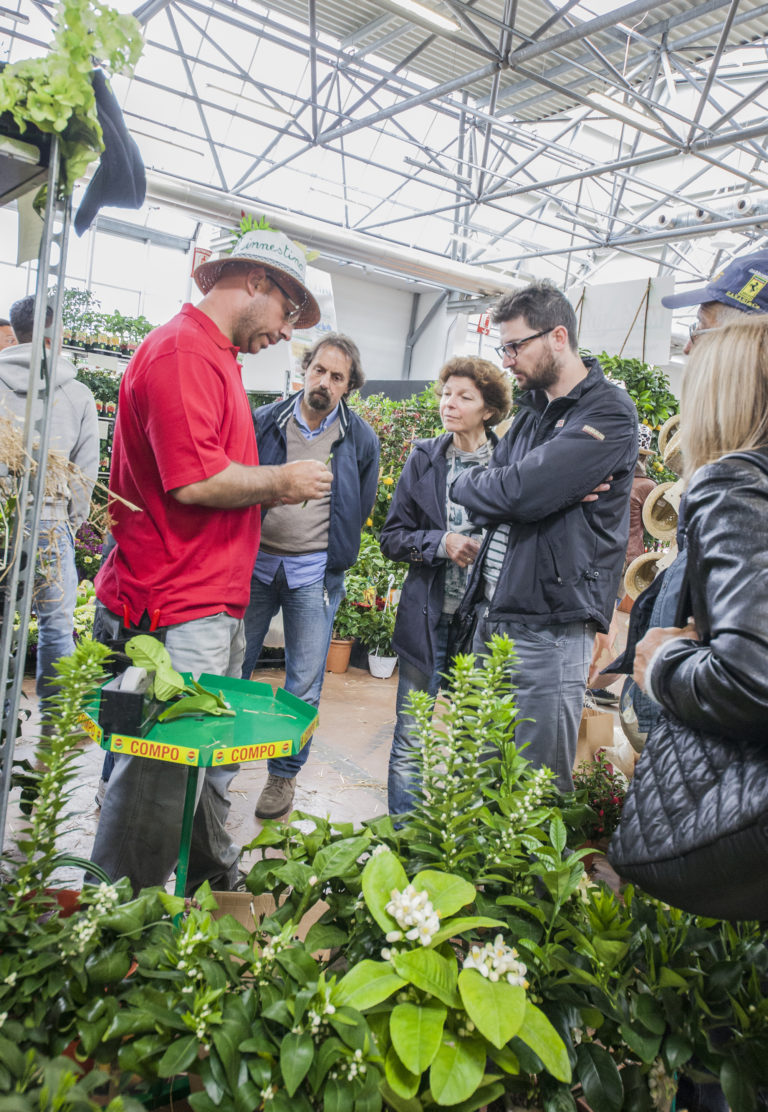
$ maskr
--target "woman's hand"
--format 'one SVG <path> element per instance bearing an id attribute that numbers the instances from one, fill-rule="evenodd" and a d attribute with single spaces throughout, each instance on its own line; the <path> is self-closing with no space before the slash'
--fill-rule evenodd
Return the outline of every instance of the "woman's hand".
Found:
<path id="1" fill-rule="evenodd" d="M 644 691 L 646 690 L 645 681 L 646 671 L 653 655 L 659 646 L 670 640 L 679 638 L 700 640 L 693 622 L 689 622 L 685 627 L 658 627 L 650 629 L 637 645 L 635 651 L 633 678 L 640 688 Z"/>
<path id="2" fill-rule="evenodd" d="M 480 543 L 468 536 L 460 534 L 448 532 L 445 538 L 445 546 L 447 555 L 457 566 L 464 568 L 473 563 L 480 549 Z"/>

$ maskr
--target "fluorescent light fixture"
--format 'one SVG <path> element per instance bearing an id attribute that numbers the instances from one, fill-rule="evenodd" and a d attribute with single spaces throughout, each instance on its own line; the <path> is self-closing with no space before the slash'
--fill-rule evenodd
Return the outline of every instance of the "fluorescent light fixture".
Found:
<path id="1" fill-rule="evenodd" d="M 457 23 L 441 15 L 430 8 L 414 0 L 388 0 L 391 5 L 444 31 L 456 31 L 460 28 Z"/>
<path id="2" fill-rule="evenodd" d="M 658 129 L 657 123 L 638 110 L 616 101 L 601 93 L 591 93 L 590 100 L 608 113 L 634 126 L 647 129 Z"/>

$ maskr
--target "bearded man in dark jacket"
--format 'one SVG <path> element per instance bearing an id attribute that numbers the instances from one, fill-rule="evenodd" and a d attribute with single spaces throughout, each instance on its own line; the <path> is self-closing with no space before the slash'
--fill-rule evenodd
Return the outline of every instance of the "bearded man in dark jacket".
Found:
<path id="1" fill-rule="evenodd" d="M 517 695 L 520 720 L 514 739 L 535 767 L 547 766 L 555 772 L 559 789 L 570 790 L 581 712 L 595 633 L 608 631 L 623 564 L 629 529 L 629 500 L 638 450 L 638 417 L 630 395 L 606 379 L 596 359 L 582 360 L 578 353 L 576 316 L 565 295 L 544 281 L 499 299 L 493 314 L 502 342 L 497 351 L 523 391 L 511 428 L 495 450 L 488 468 L 469 468 L 453 484 L 450 497 L 467 508 L 474 523 L 488 530 L 467 594 L 478 598 L 478 621 L 473 650 L 482 653 L 492 634 L 507 634 L 514 642 L 519 656 L 511 679 Z"/>

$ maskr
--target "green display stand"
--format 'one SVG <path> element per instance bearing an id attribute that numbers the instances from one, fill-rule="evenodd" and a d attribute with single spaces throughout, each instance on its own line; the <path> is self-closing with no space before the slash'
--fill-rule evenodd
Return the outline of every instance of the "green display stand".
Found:
<path id="1" fill-rule="evenodd" d="M 317 727 L 318 719 L 316 708 L 281 688 L 274 690 L 269 684 L 203 673 L 199 678 L 200 685 L 213 692 L 220 692 L 235 712 L 234 716 L 189 715 L 164 723 L 155 723 L 144 738 L 114 733 L 105 736 L 99 722 L 100 688 L 80 715 L 80 723 L 87 734 L 104 750 L 186 766 L 187 778 L 175 889 L 175 895 L 184 896 L 186 886 L 199 768 L 241 764 L 296 754 L 303 748 Z M 191 682 L 192 674 L 182 673 L 185 681 Z"/>

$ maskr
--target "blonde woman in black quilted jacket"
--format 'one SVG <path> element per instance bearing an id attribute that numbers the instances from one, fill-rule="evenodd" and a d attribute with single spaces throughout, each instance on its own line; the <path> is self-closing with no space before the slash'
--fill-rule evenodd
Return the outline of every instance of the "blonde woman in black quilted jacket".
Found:
<path id="1" fill-rule="evenodd" d="M 684 628 L 652 628 L 637 646 L 634 675 L 636 682 L 667 711 L 687 726 L 729 737 L 768 742 L 768 315 L 755 314 L 712 330 L 698 340 L 685 370 L 681 402 L 681 433 L 687 485 L 682 511 L 685 523 L 692 619 Z"/>

